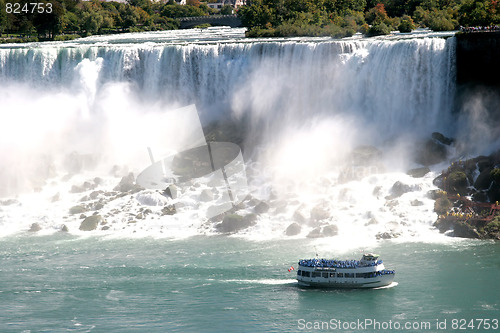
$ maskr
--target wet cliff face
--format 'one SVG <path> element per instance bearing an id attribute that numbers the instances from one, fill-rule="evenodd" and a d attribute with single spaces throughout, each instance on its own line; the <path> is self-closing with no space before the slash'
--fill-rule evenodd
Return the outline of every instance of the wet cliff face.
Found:
<path id="1" fill-rule="evenodd" d="M 500 48 L 500 32 L 484 32 L 480 33 L 456 34 L 456 67 L 457 79 L 456 108 L 463 128 L 468 128 L 469 135 L 462 138 L 463 142 L 474 141 L 473 137 L 482 137 L 474 147 L 469 147 L 469 151 L 474 151 L 478 154 L 496 151 L 500 146 Z"/>
<path id="2" fill-rule="evenodd" d="M 460 85 L 470 84 L 492 86 L 500 87 L 500 32 L 485 32 L 481 33 L 457 34 L 457 82 Z"/>

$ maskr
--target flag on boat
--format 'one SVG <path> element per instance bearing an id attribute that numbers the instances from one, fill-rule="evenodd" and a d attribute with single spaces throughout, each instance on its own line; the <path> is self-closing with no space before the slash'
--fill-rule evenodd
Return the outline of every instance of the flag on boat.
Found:
<path id="1" fill-rule="evenodd" d="M 288 270 L 288 272 L 292 272 L 290 271 L 294 270 L 294 268 L 292 265 Z"/>

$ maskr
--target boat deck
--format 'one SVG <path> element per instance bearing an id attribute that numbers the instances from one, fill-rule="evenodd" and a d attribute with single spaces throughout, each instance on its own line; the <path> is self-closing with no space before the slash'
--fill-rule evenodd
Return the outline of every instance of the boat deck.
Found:
<path id="1" fill-rule="evenodd" d="M 363 264 L 358 260 L 336 260 L 320 259 L 314 258 L 316 259 L 305 259 L 299 260 L 299 266 L 308 267 L 336 268 L 347 268 L 368 267 L 380 265 L 384 262 L 380 260 Z"/>

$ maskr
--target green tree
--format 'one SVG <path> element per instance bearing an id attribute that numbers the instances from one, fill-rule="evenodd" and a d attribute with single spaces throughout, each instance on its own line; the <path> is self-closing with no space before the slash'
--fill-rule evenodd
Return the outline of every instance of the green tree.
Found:
<path id="1" fill-rule="evenodd" d="M 201 9 L 197 7 L 190 6 L 188 5 L 168 4 L 162 7 L 161 14 L 162 16 L 172 18 L 188 17 L 199 16 L 203 16 L 207 14 Z"/>
<path id="2" fill-rule="evenodd" d="M 294 12 L 304 12 L 302 13 L 312 12 L 316 9 L 318 9 L 318 6 L 321 7 L 321 1 L 315 2 L 314 2 L 310 0 L 285 0 L 284 5 L 289 11 Z"/>
<path id="3" fill-rule="evenodd" d="M 424 9 L 431 11 L 435 9 L 439 9 L 439 1 L 437 0 L 421 0 L 420 2 L 420 6 Z"/>
<path id="4" fill-rule="evenodd" d="M 138 20 L 137 25 L 143 26 L 145 28 L 151 27 L 153 24 L 153 20 L 151 16 L 145 11 L 141 8 L 137 7 L 133 7 L 134 11 L 136 12 L 138 16 Z"/>
<path id="5" fill-rule="evenodd" d="M 32 35 L 36 33 L 36 30 L 33 23 L 34 14 L 28 11 L 22 11 L 24 5 L 28 6 L 25 1 L 15 0 L 5 0 L 2 5 L 0 9 L 3 17 L 4 12 L 5 14 L 4 22 L 5 28 L 9 28 L 10 32 L 15 32 L 23 34 Z M 6 8 L 7 4 L 11 5 L 14 9 L 18 4 L 20 7 L 20 13 L 7 13 Z"/>
<path id="6" fill-rule="evenodd" d="M 338 13 L 340 15 L 344 15 L 348 14 L 353 11 L 359 11 L 363 12 L 365 9 L 367 4 L 366 0 L 334 0 L 334 8 L 330 11 Z M 331 2 L 328 6 L 330 8 L 331 6 Z"/>
<path id="7" fill-rule="evenodd" d="M 273 21 L 273 14 L 271 9 L 267 5 L 263 5 L 262 0 L 254 0 L 250 6 L 244 6 L 239 9 L 238 14 L 242 21 L 242 24 L 247 27 L 263 27 L 269 24 Z"/>
<path id="8" fill-rule="evenodd" d="M 398 27 L 398 30 L 403 33 L 408 33 L 415 29 L 416 27 L 411 17 L 407 15 L 404 15 L 401 19 L 400 23 Z"/>
<path id="9" fill-rule="evenodd" d="M 28 20 L 26 17 L 22 17 L 24 18 L 21 18 L 15 23 L 18 28 L 18 32 L 25 34 L 29 36 L 35 35 L 37 32 L 32 20 Z"/>
<path id="10" fill-rule="evenodd" d="M 7 14 L 5 10 L 6 6 L 6 4 L 4 0 L 0 0 L 0 36 L 2 36 L 2 33 L 8 28 L 9 24 L 8 24 L 9 19 Z"/>
<path id="11" fill-rule="evenodd" d="M 367 33 L 367 36 L 371 37 L 372 36 L 387 35 L 391 33 L 391 29 L 385 23 L 381 22 L 382 23 L 377 23 L 370 27 Z"/>
<path id="12" fill-rule="evenodd" d="M 179 29 L 180 23 L 179 25 L 179 21 L 171 18 L 162 17 L 162 16 L 155 14 L 152 16 L 153 22 L 153 27 L 154 29 L 163 30 L 170 30 Z"/>
<path id="13" fill-rule="evenodd" d="M 201 3 L 200 2 L 199 0 L 186 0 L 186 5 L 197 7 L 199 7 Z"/>
<path id="14" fill-rule="evenodd" d="M 109 12 L 105 11 L 101 11 L 103 18 L 103 22 L 101 28 L 104 28 L 111 29 L 115 28 L 115 21 L 113 17 Z"/>
<path id="15" fill-rule="evenodd" d="M 95 34 L 98 33 L 101 28 L 106 27 L 110 24 L 109 19 L 106 17 L 110 16 L 108 11 L 104 9 L 101 2 L 97 0 L 91 0 L 82 2 L 77 5 L 75 14 L 80 18 L 80 26 L 82 30 L 84 30 L 87 35 Z M 107 18 L 105 21 L 105 17 Z M 122 5 L 126 6 L 125 4 Z"/>
<path id="16" fill-rule="evenodd" d="M 207 15 L 217 14 L 218 12 L 218 10 L 213 8 L 207 7 L 209 6 L 205 3 L 200 3 L 200 6 L 198 7 L 204 14 L 205 15 L 209 14 Z"/>
<path id="17" fill-rule="evenodd" d="M 140 20 L 140 15 L 138 11 L 137 12 L 136 7 L 131 6 L 127 6 L 124 11 L 121 15 L 123 21 L 122 22 L 122 26 L 125 28 L 129 28 L 133 26 L 137 25 Z"/>
<path id="18" fill-rule="evenodd" d="M 79 32 L 81 29 L 81 24 L 80 19 L 75 13 L 70 11 L 66 11 L 63 17 L 63 22 L 64 30 L 70 32 Z"/>
<path id="19" fill-rule="evenodd" d="M 500 23 L 500 4 L 495 0 L 478 1 L 472 0 L 465 0 L 461 5 L 458 11 L 460 24 L 467 26 L 487 26 L 492 24 L 496 24 Z"/>
<path id="20" fill-rule="evenodd" d="M 80 0 L 62 0 L 59 2 L 61 2 L 67 12 L 76 12 L 78 3 L 79 5 Z"/>
<path id="21" fill-rule="evenodd" d="M 92 12 L 84 12 L 82 18 L 82 27 L 86 32 L 89 35 L 97 33 L 101 27 L 104 21 L 104 19 L 100 12 L 94 11 Z"/>
<path id="22" fill-rule="evenodd" d="M 396 11 L 393 15 L 401 16 L 405 14 L 407 15 L 411 15 L 415 12 L 416 8 L 420 3 L 420 0 L 404 0 L 400 5 L 396 7 Z"/>
<path id="23" fill-rule="evenodd" d="M 220 13 L 222 15 L 229 15 L 233 14 L 233 7 L 229 5 L 225 5 L 221 8 Z"/>
<path id="24" fill-rule="evenodd" d="M 149 14 L 152 14 L 153 12 L 153 5 L 151 1 L 152 0 L 127 0 L 127 4 L 128 4 L 133 7 L 137 7 L 140 8 L 145 11 Z"/>
<path id="25" fill-rule="evenodd" d="M 113 27 L 123 27 L 123 18 L 121 17 L 121 13 L 125 12 L 125 9 L 127 5 L 123 3 L 113 2 L 102 2 L 102 6 L 103 8 L 106 12 L 107 16 L 107 20 L 112 20 L 113 24 Z"/>
<path id="26" fill-rule="evenodd" d="M 455 29 L 455 24 L 450 14 L 445 10 L 438 10 L 434 9 L 429 15 L 428 19 L 427 26 L 434 31 L 450 31 Z"/>
<path id="27" fill-rule="evenodd" d="M 50 2 L 52 10 L 50 12 L 36 13 L 33 19 L 33 24 L 37 31 L 38 35 L 43 35 L 50 38 L 54 38 L 57 34 L 61 33 L 64 27 L 64 20 L 65 10 L 63 6 L 60 2 L 53 0 L 49 2 L 37 2 L 44 4 L 44 8 L 48 8 L 47 6 Z"/>
<path id="28" fill-rule="evenodd" d="M 380 3 L 376 5 L 368 11 L 366 15 L 366 19 L 367 23 L 375 25 L 382 23 L 384 23 L 387 25 L 389 18 L 385 9 L 385 8 L 384 4 Z"/>
<path id="29" fill-rule="evenodd" d="M 427 10 L 420 6 L 417 6 L 415 11 L 413 15 L 414 20 L 422 27 L 427 27 L 428 22 L 430 13 L 429 10 Z"/>

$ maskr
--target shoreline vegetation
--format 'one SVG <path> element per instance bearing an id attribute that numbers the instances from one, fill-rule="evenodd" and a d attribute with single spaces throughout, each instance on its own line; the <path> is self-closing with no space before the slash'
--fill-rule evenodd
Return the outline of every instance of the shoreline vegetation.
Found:
<path id="1" fill-rule="evenodd" d="M 428 28 L 434 31 L 449 31 L 478 26 L 484 27 L 496 25 L 500 20 L 500 4 L 495 0 L 476 1 L 472 0 L 358 0 L 351 1 L 333 0 L 252 0 L 250 4 L 241 8 L 238 13 L 244 25 L 250 29 L 246 32 L 248 37 L 271 37 L 316 36 L 349 37 L 357 33 L 361 33 L 368 37 L 390 34 L 392 30 L 407 33 L 419 27 Z"/>
<path id="2" fill-rule="evenodd" d="M 44 41 L 48 40 L 61 41 L 98 34 L 110 34 L 131 32 L 171 30 L 180 28 L 179 18 L 203 16 L 218 14 L 231 14 L 234 10 L 247 29 L 246 37 L 330 36 L 336 38 L 348 37 L 360 32 L 368 37 L 389 34 L 393 31 L 409 32 L 419 27 L 440 31 L 463 30 L 470 27 L 486 27 L 500 24 L 500 5 L 497 0 L 357 0 L 350 1 L 340 0 L 247 0 L 246 5 L 233 9 L 229 4 L 219 9 L 210 8 L 207 3 L 196 0 L 187 0 L 187 5 L 179 5 L 175 1 L 129 0 L 122 2 L 92 0 L 88 1 L 76 0 L 40 0 L 41 5 L 51 4 L 50 11 L 30 11 L 28 0 L 0 0 L 0 43 L 11 43 Z"/>
<path id="3" fill-rule="evenodd" d="M 46 5 L 51 3 L 50 10 L 42 6 L 44 12 L 38 13 L 38 7 L 33 13 L 28 0 L 0 0 L 0 43 L 56 40 L 67 40 L 94 35 L 100 35 L 147 31 L 175 30 L 180 28 L 180 17 L 195 17 L 219 14 L 231 14 L 233 9 L 228 5 L 218 9 L 211 9 L 207 3 L 201 3 L 197 0 L 187 0 L 188 5 L 179 5 L 175 1 L 129 0 L 125 2 L 92 0 L 88 1 L 76 0 L 42 0 L 38 2 Z"/>

